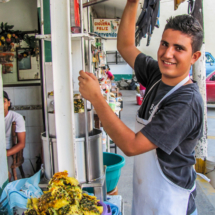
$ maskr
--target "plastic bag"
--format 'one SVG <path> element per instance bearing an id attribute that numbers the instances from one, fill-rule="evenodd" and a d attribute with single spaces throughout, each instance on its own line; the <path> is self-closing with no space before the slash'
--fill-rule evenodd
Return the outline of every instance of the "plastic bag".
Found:
<path id="1" fill-rule="evenodd" d="M 137 86 L 134 80 L 132 78 L 131 84 L 130 82 L 128 89 L 129 87 L 129 90 L 136 90 L 137 88 Z"/>
<path id="2" fill-rule="evenodd" d="M 16 207 L 22 208 L 26 208 L 27 203 L 27 199 L 32 197 L 33 198 L 38 198 L 43 194 L 42 190 L 38 187 L 41 177 L 41 170 L 36 173 L 36 174 L 29 178 L 22 179 L 11 182 L 4 189 L 0 199 L 0 202 L 3 201 L 2 206 L 2 208 L 7 208 L 9 215 L 13 215 L 13 208 Z M 5 197 L 7 197 L 7 198 L 4 202 Z"/>

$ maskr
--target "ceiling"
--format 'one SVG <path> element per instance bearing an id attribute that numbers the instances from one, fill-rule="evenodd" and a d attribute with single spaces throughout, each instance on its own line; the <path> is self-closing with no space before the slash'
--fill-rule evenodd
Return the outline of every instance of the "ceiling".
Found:
<path id="1" fill-rule="evenodd" d="M 93 6 L 93 8 L 96 13 L 99 19 L 100 18 L 115 18 L 120 17 L 121 19 L 122 14 L 126 4 L 127 0 L 109 0 L 104 2 Z M 140 6 L 138 9 L 138 15 L 140 12 L 141 3 Z M 143 2 L 143 0 L 142 1 L 139 2 Z"/>

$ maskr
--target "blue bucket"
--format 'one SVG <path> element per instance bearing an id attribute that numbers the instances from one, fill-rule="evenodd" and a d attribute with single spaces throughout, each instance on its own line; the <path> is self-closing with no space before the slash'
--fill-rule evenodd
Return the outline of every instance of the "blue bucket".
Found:
<path id="1" fill-rule="evenodd" d="M 103 153 L 103 164 L 107 166 L 106 171 L 106 180 L 107 192 L 110 192 L 115 189 L 119 180 L 121 173 L 121 169 L 125 164 L 125 158 L 120 155 L 112 153 L 104 152 Z"/>

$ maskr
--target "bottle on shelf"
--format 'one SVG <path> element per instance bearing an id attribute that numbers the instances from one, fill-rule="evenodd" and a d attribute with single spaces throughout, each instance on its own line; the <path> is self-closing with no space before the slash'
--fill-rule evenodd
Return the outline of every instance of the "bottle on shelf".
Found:
<path id="1" fill-rule="evenodd" d="M 106 144 L 107 142 L 107 137 L 106 132 L 105 132 L 103 127 L 100 128 L 102 132 L 102 146 L 103 152 L 106 152 L 107 148 Z"/>
<path id="2" fill-rule="evenodd" d="M 105 81 L 105 92 L 107 96 L 107 101 L 109 105 L 110 92 L 110 89 L 107 83 L 107 81 Z"/>

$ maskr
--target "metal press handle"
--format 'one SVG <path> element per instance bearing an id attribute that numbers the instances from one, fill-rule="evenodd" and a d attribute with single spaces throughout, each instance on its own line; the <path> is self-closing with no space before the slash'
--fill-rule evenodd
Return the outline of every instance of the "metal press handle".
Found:
<path id="1" fill-rule="evenodd" d="M 87 182 L 91 181 L 90 180 L 90 161 L 88 152 L 89 148 L 88 127 L 88 122 L 87 105 L 87 101 L 88 100 L 84 99 L 84 108 L 85 128 L 85 156 L 86 170 Z M 85 68 L 85 61 L 84 44 L 84 37 L 82 37 L 81 40 L 82 59 L 82 69 L 84 72 Z M 79 1 L 80 8 L 81 22 L 81 33 L 84 33 L 83 22 L 83 4 L 82 0 Z"/>

